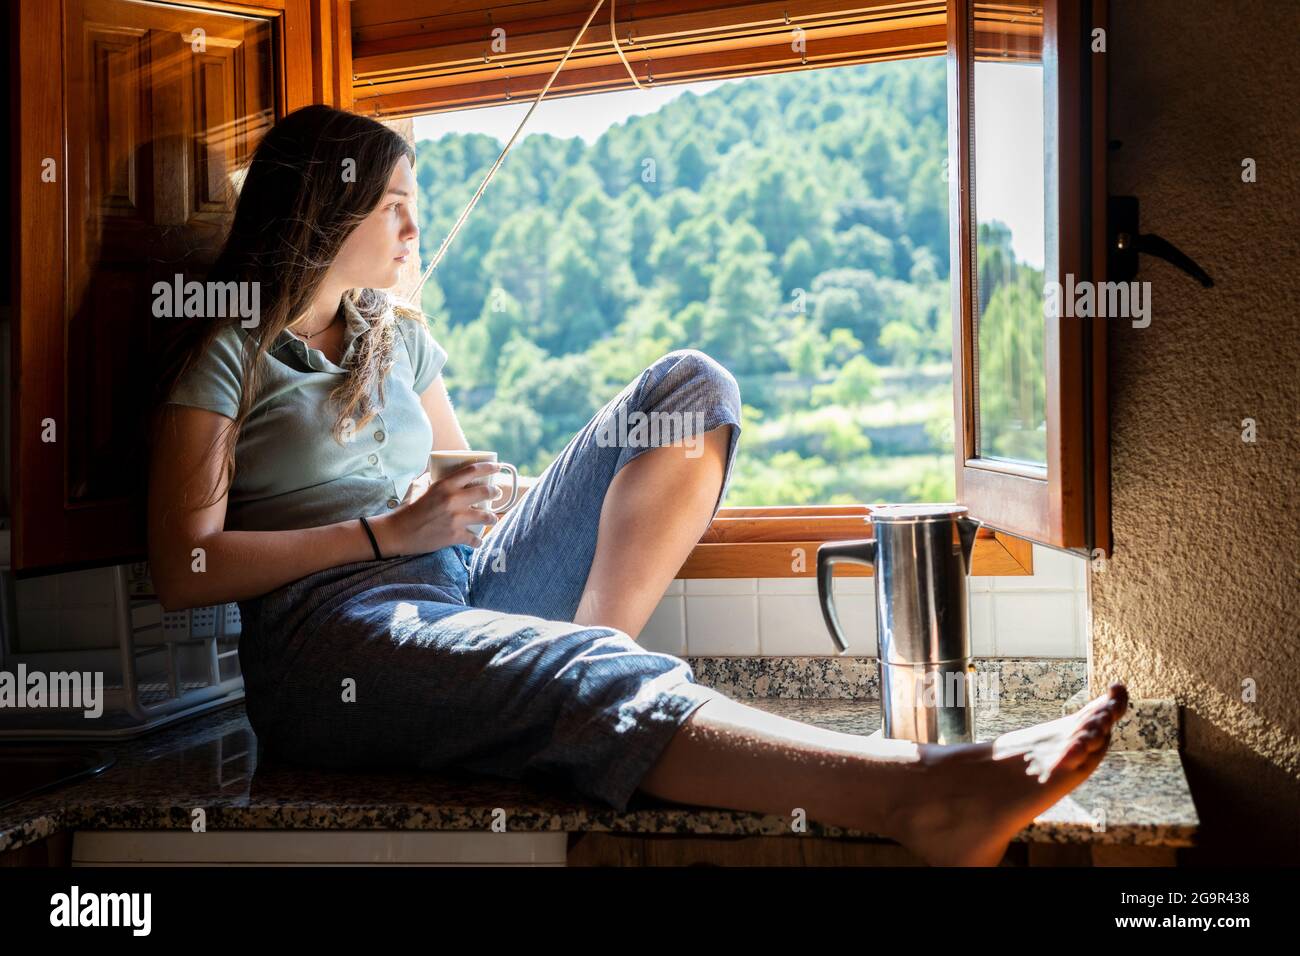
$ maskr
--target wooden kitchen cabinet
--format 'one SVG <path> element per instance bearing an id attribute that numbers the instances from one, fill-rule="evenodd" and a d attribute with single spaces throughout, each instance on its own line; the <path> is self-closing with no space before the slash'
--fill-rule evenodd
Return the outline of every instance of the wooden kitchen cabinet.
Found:
<path id="1" fill-rule="evenodd" d="M 880 841 L 838 839 L 809 836 L 792 837 L 738 836 L 695 836 L 619 834 L 592 831 L 571 834 L 566 866 L 923 866 L 923 862 L 898 844 Z"/>
<path id="2" fill-rule="evenodd" d="M 900 845 L 888 841 L 858 840 L 807 836 L 795 837 L 746 836 L 726 837 L 628 834 L 591 831 L 571 834 L 566 866 L 801 866 L 869 867 L 925 866 L 923 862 Z M 1102 866 L 1176 866 L 1177 849 L 1164 846 L 1131 846 L 1078 843 L 1012 843 L 999 865 L 1011 867 Z"/>
<path id="3" fill-rule="evenodd" d="M 145 422 L 155 380 L 154 365 L 170 331 L 153 313 L 153 284 L 178 274 L 199 279 L 214 259 L 232 215 L 238 169 L 279 115 L 337 91 L 336 33 L 344 24 L 330 0 L 200 0 L 184 6 L 128 0 L 69 0 L 10 5 L 8 31 L 12 81 L 10 119 L 14 150 L 10 200 L 13 212 L 12 565 L 17 572 L 62 570 L 144 559 L 148 448 Z"/>
<path id="4" fill-rule="evenodd" d="M 13 849 L 0 852 L 0 867 L 40 867 L 63 868 L 71 865 L 72 832 L 64 830 L 38 841 Z"/>

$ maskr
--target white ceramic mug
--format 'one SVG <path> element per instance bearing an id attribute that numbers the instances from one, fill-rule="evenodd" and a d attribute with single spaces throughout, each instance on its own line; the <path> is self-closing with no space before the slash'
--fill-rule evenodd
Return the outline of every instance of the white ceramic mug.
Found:
<path id="1" fill-rule="evenodd" d="M 429 472 L 431 484 L 468 464 L 487 461 L 495 462 L 499 459 L 495 451 L 456 450 L 432 451 L 429 457 Z M 500 496 L 478 506 L 499 514 L 508 509 L 515 501 L 518 495 L 518 475 L 514 465 L 507 463 L 501 463 L 501 469 L 509 471 L 513 479 L 508 501 L 498 507 L 496 503 Z M 493 475 L 487 475 L 468 484 L 493 485 Z M 466 526 L 475 535 L 482 537 L 485 525 L 477 524 Z M 504 494 L 505 488 L 498 489 Z"/>

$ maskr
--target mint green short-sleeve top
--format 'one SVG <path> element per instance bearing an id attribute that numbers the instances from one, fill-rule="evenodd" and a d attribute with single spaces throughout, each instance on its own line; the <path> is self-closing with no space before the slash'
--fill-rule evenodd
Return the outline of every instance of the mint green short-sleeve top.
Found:
<path id="1" fill-rule="evenodd" d="M 419 397 L 442 371 L 448 356 L 421 320 L 398 316 L 392 366 L 384 383 L 385 406 L 344 445 L 331 434 L 338 408 L 327 398 L 347 372 L 285 329 L 262 358 L 257 397 L 236 444 L 236 475 L 227 499 L 226 530 L 289 530 L 321 526 L 361 516 L 372 517 L 398 505 L 414 479 L 426 470 L 434 435 Z M 166 402 L 204 408 L 235 419 L 242 391 L 243 348 L 257 345 L 237 320 L 223 327 L 209 348 L 175 385 Z M 341 362 L 347 364 L 357 337 L 369 325 L 346 295 L 342 304 L 346 325 Z"/>

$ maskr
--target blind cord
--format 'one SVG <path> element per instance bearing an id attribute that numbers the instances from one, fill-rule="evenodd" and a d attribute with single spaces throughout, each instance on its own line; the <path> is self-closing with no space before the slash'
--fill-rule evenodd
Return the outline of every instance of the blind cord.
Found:
<path id="1" fill-rule="evenodd" d="M 591 12 L 561 59 L 469 202 L 464 209 L 425 270 L 408 301 L 418 309 L 421 290 L 444 256 L 447 250 L 523 130 L 535 110 L 547 93 L 599 10 L 604 0 L 597 0 Z M 643 89 L 623 54 L 615 34 L 614 25 L 615 0 L 610 0 L 611 20 L 611 38 L 617 51 L 634 83 L 639 89 Z"/>

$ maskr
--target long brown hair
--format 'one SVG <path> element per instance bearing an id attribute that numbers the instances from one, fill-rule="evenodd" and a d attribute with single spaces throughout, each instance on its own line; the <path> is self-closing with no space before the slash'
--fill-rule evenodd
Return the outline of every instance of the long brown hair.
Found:
<path id="1" fill-rule="evenodd" d="M 370 214 L 384 196 L 392 170 L 404 155 L 415 165 L 415 151 L 400 134 L 371 119 L 322 105 L 308 105 L 285 116 L 268 131 L 252 155 L 239 195 L 230 232 L 207 280 L 211 282 L 258 283 L 260 322 L 243 341 L 243 387 L 238 413 L 219 438 L 227 487 L 233 486 L 237 440 L 256 399 L 261 360 L 287 327 L 308 309 L 346 237 Z M 340 409 L 332 432 L 341 445 L 346 427 L 359 432 L 384 406 L 384 380 L 391 367 L 397 319 L 425 320 L 422 313 L 375 289 L 351 289 L 345 294 L 370 326 L 358 336 L 345 376 L 329 398 Z M 238 317 L 198 320 L 183 328 L 164 359 L 154 395 L 150 434 L 156 437 L 163 405 L 172 389 L 225 328 L 242 320 Z M 216 501 L 216 488 L 205 504 Z M 371 402 L 377 385 L 378 403 Z"/>

